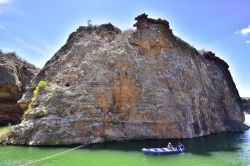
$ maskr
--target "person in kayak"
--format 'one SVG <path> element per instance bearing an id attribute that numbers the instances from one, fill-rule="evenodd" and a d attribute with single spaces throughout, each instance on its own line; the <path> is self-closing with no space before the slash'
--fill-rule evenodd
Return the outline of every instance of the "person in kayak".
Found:
<path id="1" fill-rule="evenodd" d="M 171 150 L 173 149 L 173 147 L 171 143 L 169 141 L 167 148 Z"/>
<path id="2" fill-rule="evenodd" d="M 178 147 L 177 145 L 177 149 L 184 149 L 184 145 L 179 142 Z"/>

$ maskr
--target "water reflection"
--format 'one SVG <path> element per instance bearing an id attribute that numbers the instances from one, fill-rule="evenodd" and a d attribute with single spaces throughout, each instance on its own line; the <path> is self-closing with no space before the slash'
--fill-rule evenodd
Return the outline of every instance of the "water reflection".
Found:
<path id="1" fill-rule="evenodd" d="M 186 151 L 194 154 L 205 155 L 209 155 L 210 152 L 221 151 L 236 151 L 240 149 L 241 148 L 237 145 L 242 142 L 247 141 L 246 139 L 242 139 L 242 134 L 237 133 L 228 133 L 224 134 L 217 134 L 215 135 L 198 138 L 189 139 L 175 140 L 168 140 L 170 139 L 162 140 L 150 140 L 136 141 L 116 142 L 101 144 L 96 144 L 88 146 L 85 148 L 92 150 L 98 150 L 105 149 L 112 150 L 133 151 L 139 151 L 143 148 L 146 147 L 166 147 L 169 141 L 170 142 L 174 145 L 177 145 L 179 141 L 180 142 L 185 145 Z"/>
<path id="2" fill-rule="evenodd" d="M 249 130 L 242 133 L 234 133 L 214 134 L 214 135 L 191 139 L 173 140 L 165 139 L 167 140 L 152 140 L 134 141 L 114 142 L 102 144 L 98 144 L 90 145 L 84 148 L 84 149 L 95 150 L 104 150 L 102 149 L 110 150 L 133 151 L 140 151 L 142 148 L 147 147 L 147 148 L 152 147 L 166 147 L 169 141 L 170 142 L 174 145 L 177 145 L 179 141 L 180 142 L 185 145 L 186 151 L 186 152 L 198 155 L 203 155 L 207 156 L 211 155 L 212 152 L 231 152 L 242 151 L 248 147 L 249 149 L 250 147 L 250 132 Z M 250 123 L 250 115 L 246 115 L 246 122 Z"/>

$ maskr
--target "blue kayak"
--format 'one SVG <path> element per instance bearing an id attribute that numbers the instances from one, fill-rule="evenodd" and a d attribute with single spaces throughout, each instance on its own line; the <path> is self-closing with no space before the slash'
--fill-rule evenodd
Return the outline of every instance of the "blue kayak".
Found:
<path id="1" fill-rule="evenodd" d="M 141 151 L 145 154 L 168 154 L 179 153 L 183 153 L 185 150 L 185 148 L 178 149 L 176 148 L 168 149 L 170 148 L 143 148 Z"/>

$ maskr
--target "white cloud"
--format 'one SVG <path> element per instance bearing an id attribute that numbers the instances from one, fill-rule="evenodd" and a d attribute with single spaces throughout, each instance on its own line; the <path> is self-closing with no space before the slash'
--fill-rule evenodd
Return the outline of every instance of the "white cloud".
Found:
<path id="1" fill-rule="evenodd" d="M 248 40 L 244 43 L 249 44 L 250 44 L 250 40 Z"/>
<path id="2" fill-rule="evenodd" d="M 29 43 L 22 39 L 18 38 L 15 40 L 27 48 L 38 53 L 42 55 L 46 53 L 45 50 L 44 50 Z"/>
<path id="3" fill-rule="evenodd" d="M 53 55 L 57 50 L 59 48 L 52 45 L 46 40 L 42 37 L 33 32 L 32 31 L 31 29 L 30 31 L 26 30 L 22 31 L 28 36 L 34 41 L 35 41 L 36 44 L 37 42 L 36 46 L 37 44 L 42 51 L 43 49 L 44 55 L 44 56 L 47 55 Z"/>
<path id="4" fill-rule="evenodd" d="M 8 28 L 4 27 L 6 26 L 0 25 L 0 29 L 2 30 L 6 30 Z"/>
<path id="5" fill-rule="evenodd" d="M 53 45 L 52 47 L 50 43 L 41 37 L 35 34 L 36 33 L 32 34 L 29 32 L 31 36 L 32 35 L 36 40 L 40 41 L 41 44 L 46 51 L 50 52 L 55 50 L 56 48 L 53 47 Z"/>
<path id="6" fill-rule="evenodd" d="M 250 24 L 249 26 L 240 30 L 236 31 L 236 34 L 240 34 L 245 36 L 249 34 L 250 34 Z"/>
<path id="7" fill-rule="evenodd" d="M 4 4 L 11 3 L 13 1 L 11 0 L 0 0 L 0 4 Z"/>

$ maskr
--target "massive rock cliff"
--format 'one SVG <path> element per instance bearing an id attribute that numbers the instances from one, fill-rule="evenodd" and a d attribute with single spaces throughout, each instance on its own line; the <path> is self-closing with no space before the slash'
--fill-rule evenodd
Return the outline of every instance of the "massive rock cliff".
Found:
<path id="1" fill-rule="evenodd" d="M 17 105 L 17 101 L 22 97 L 22 93 L 24 93 L 30 81 L 35 75 L 38 71 L 38 69 L 34 66 L 24 61 L 19 58 L 13 53 L 9 53 L 3 54 L 5 53 L 0 52 L 0 125 L 4 125 L 10 123 L 15 123 L 20 122 L 21 117 L 23 113 L 22 109 Z"/>
<path id="2" fill-rule="evenodd" d="M 199 52 L 184 41 L 174 36 L 167 21 L 159 19 L 157 20 L 149 18 L 144 13 L 136 18 L 135 31 L 131 32 L 123 32 L 109 23 L 98 26 L 80 27 L 70 35 L 66 43 L 48 62 L 33 81 L 33 87 L 27 91 L 19 102 L 25 110 L 32 98 L 32 92 L 39 80 L 48 81 L 48 85 L 42 89 L 30 109 L 24 116 L 24 120 L 18 125 L 11 127 L 8 143 L 15 144 L 43 145 L 68 144 L 86 144 L 118 140 L 125 140 L 173 138 L 189 138 L 224 132 L 235 132 L 244 130 L 243 120 L 244 116 L 239 106 L 240 98 L 226 63 L 211 52 Z"/>

